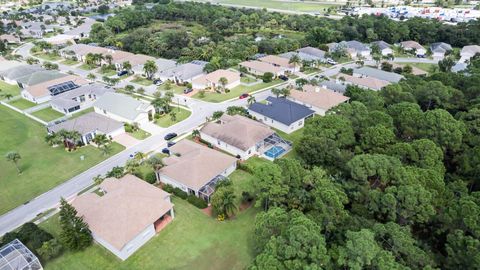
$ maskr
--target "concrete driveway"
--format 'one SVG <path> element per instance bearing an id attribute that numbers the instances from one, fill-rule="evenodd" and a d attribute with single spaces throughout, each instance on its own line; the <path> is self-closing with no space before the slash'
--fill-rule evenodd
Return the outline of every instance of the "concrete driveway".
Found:
<path id="1" fill-rule="evenodd" d="M 140 141 L 136 139 L 127 133 L 124 133 L 113 138 L 113 142 L 114 141 L 126 147 L 127 149 L 139 143 Z"/>

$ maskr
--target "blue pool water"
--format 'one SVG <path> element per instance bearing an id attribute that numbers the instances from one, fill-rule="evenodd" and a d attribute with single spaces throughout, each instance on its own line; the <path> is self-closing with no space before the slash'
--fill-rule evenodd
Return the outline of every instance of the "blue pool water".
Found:
<path id="1" fill-rule="evenodd" d="M 283 147 L 278 146 L 274 146 L 265 152 L 265 155 L 271 158 L 275 158 L 274 159 L 278 157 L 286 151 Z"/>

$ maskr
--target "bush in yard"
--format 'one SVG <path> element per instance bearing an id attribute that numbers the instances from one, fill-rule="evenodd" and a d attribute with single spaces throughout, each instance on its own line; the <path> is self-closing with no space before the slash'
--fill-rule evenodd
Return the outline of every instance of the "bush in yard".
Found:
<path id="1" fill-rule="evenodd" d="M 35 224 L 31 222 L 28 222 L 21 226 L 19 230 L 15 232 L 10 232 L 5 234 L 0 242 L 0 246 L 6 245 L 15 239 L 19 239 L 23 243 L 31 250 L 36 250 L 41 247 L 43 243 L 53 239 L 53 236 L 49 233 L 45 231 L 40 228 Z"/>
<path id="2" fill-rule="evenodd" d="M 49 260 L 55 258 L 61 254 L 63 247 L 58 240 L 54 238 L 46 242 L 45 241 L 41 247 L 42 248 L 37 249 L 37 253 L 45 260 Z"/>
<path id="3" fill-rule="evenodd" d="M 145 177 L 145 179 L 144 180 L 149 183 L 152 184 L 153 184 L 157 181 L 155 172 L 149 172 Z"/>
<path id="4" fill-rule="evenodd" d="M 180 198 L 185 200 L 188 196 L 188 194 L 179 188 L 175 187 L 173 190 L 173 194 Z"/>
<path id="5" fill-rule="evenodd" d="M 211 203 L 214 213 L 218 215 L 222 214 L 227 217 L 235 213 L 237 207 L 235 203 L 236 197 L 232 186 L 224 186 L 218 187 L 218 184 L 214 193 L 211 198 Z"/>
<path id="6" fill-rule="evenodd" d="M 164 191 L 172 194 L 174 190 L 174 187 L 171 185 L 167 184 L 163 184 L 162 187 L 162 188 Z"/>
<path id="7" fill-rule="evenodd" d="M 108 177 L 121 178 L 123 176 L 124 176 L 125 171 L 124 167 L 118 166 L 114 166 L 111 171 L 107 172 L 106 176 Z"/>
<path id="8" fill-rule="evenodd" d="M 253 172 L 250 167 L 246 164 L 241 162 L 238 162 L 237 167 L 237 169 L 250 173 L 254 173 Z"/>
<path id="9" fill-rule="evenodd" d="M 262 77 L 262 81 L 265 83 L 267 83 L 272 82 L 274 75 L 273 73 L 269 72 L 265 72 Z"/>
<path id="10" fill-rule="evenodd" d="M 252 202 L 254 198 L 252 194 L 251 193 L 247 191 L 243 191 L 242 194 L 242 203 L 248 203 Z"/>
<path id="11" fill-rule="evenodd" d="M 206 201 L 194 195 L 190 195 L 187 197 L 187 201 L 198 208 L 203 209 L 207 207 L 208 205 Z"/>

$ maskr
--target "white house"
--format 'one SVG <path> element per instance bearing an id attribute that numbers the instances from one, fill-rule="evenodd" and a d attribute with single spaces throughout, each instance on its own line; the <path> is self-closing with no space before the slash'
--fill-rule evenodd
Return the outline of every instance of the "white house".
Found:
<path id="1" fill-rule="evenodd" d="M 453 50 L 450 44 L 449 44 L 442 42 L 435 42 L 437 43 L 433 43 L 430 45 L 430 49 L 432 53 L 432 56 L 434 59 L 441 60 L 445 57 L 445 55 Z"/>
<path id="2" fill-rule="evenodd" d="M 316 112 L 307 107 L 284 98 L 267 97 L 267 104 L 257 102 L 250 105 L 248 109 L 249 113 L 259 121 L 270 126 L 289 134 L 303 127 L 306 119 L 312 116 Z"/>
<path id="3" fill-rule="evenodd" d="M 480 46 L 478 45 L 469 45 L 463 47 L 460 53 L 460 57 L 461 57 L 459 61 L 461 63 L 465 63 L 471 59 L 471 58 L 477 54 L 480 54 Z"/>
<path id="4" fill-rule="evenodd" d="M 50 101 L 53 97 L 61 94 L 75 89 L 83 85 L 88 84 L 88 81 L 78 76 L 74 75 L 69 75 L 30 86 L 21 91 L 21 96 L 26 99 L 30 101 L 38 104 Z"/>
<path id="5" fill-rule="evenodd" d="M 256 60 L 252 60 L 254 61 L 245 61 L 239 64 L 239 66 L 244 68 L 248 71 L 246 72 L 253 74 L 253 75 L 262 76 L 266 73 L 271 73 L 276 77 L 280 76 L 285 74 L 285 70 L 281 67 L 275 66 L 269 63 L 263 62 Z"/>
<path id="6" fill-rule="evenodd" d="M 304 85 L 302 90 L 292 90 L 288 98 L 290 100 L 300 104 L 306 106 L 315 111 L 316 114 L 323 115 L 331 108 L 336 106 L 349 100 L 349 98 L 340 93 L 332 91 L 320 86 Z"/>
<path id="7" fill-rule="evenodd" d="M 379 49 L 381 54 L 382 55 L 384 56 L 393 55 L 393 51 L 390 44 L 387 43 L 383 41 L 376 41 L 371 44 L 374 45 L 378 46 Z"/>
<path id="8" fill-rule="evenodd" d="M 119 179 L 109 178 L 104 180 L 100 185 L 100 192 L 104 193 L 101 197 L 95 193 L 85 193 L 77 197 L 72 203 L 73 207 L 77 210 L 78 216 L 82 216 L 88 225 L 94 239 L 98 243 L 110 251 L 123 261 L 130 256 L 166 226 L 174 217 L 173 205 L 170 199 L 170 194 L 132 175 L 127 175 Z"/>
<path id="9" fill-rule="evenodd" d="M 192 88 L 200 90 L 207 89 L 214 91 L 218 88 L 216 87 L 225 87 L 227 89 L 232 89 L 240 85 L 240 73 L 233 71 L 220 69 L 205 75 L 200 76 L 192 81 Z M 219 79 L 225 78 L 227 83 L 223 86 Z"/>
<path id="10" fill-rule="evenodd" d="M 400 43 L 401 48 L 402 48 L 406 51 L 414 52 L 417 57 L 421 57 L 425 56 L 427 52 L 425 48 L 417 42 L 415 41 L 409 40 L 411 41 L 404 41 Z"/>
<path id="11" fill-rule="evenodd" d="M 143 101 L 135 99 L 129 96 L 117 93 L 111 92 L 107 92 L 94 103 L 93 105 L 95 112 L 106 116 L 110 118 L 121 122 L 125 122 L 130 124 L 137 123 L 141 125 L 149 122 L 153 119 L 154 113 L 154 107 L 150 103 Z"/>
<path id="12" fill-rule="evenodd" d="M 188 193 L 199 197 L 209 201 L 210 196 L 213 192 L 218 181 L 222 181 L 236 169 L 237 162 L 236 158 L 188 140 L 183 140 L 169 148 L 172 156 L 163 159 L 165 166 L 156 172 L 157 180 L 164 184 L 168 184 L 178 188 Z"/>
<path id="13" fill-rule="evenodd" d="M 107 88 L 101 84 L 93 83 L 84 85 L 70 91 L 65 92 L 53 97 L 50 102 L 51 107 L 55 110 L 65 114 L 69 114 L 92 106 L 94 102 L 106 92 L 113 92 L 113 89 Z"/>

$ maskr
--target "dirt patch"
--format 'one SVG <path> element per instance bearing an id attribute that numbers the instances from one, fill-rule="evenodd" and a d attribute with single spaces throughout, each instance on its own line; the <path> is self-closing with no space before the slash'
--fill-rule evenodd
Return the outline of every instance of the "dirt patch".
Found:
<path id="1" fill-rule="evenodd" d="M 241 203 L 239 207 L 239 211 L 241 212 L 249 208 L 253 205 L 253 201 L 249 201 L 251 202 L 245 202 Z"/>
<path id="2" fill-rule="evenodd" d="M 202 211 L 202 212 L 208 216 L 211 217 L 213 216 L 213 208 L 211 205 L 206 208 L 200 210 Z"/>

